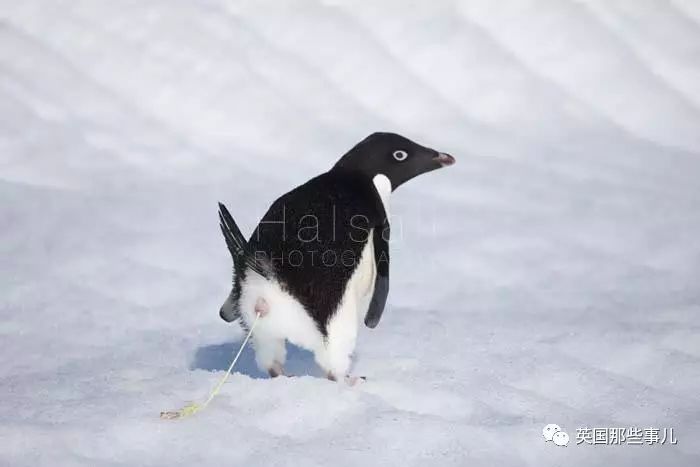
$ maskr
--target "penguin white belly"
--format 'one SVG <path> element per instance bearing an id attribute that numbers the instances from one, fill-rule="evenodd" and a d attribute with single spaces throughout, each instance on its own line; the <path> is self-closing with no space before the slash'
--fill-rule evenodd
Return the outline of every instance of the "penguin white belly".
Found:
<path id="1" fill-rule="evenodd" d="M 316 353 L 316 361 L 334 377 L 342 377 L 348 374 L 351 361 L 351 356 L 355 348 L 359 325 L 363 320 L 370 303 L 374 287 L 374 279 L 376 272 L 376 266 L 374 262 L 374 251 L 371 231 L 368 240 L 364 248 L 358 265 L 348 283 L 339 306 L 327 324 L 327 339 L 325 347 L 322 351 Z"/>
<path id="2" fill-rule="evenodd" d="M 356 298 L 356 313 L 359 321 L 363 321 L 369 307 L 370 302 L 374 292 L 376 273 L 376 269 L 373 240 L 373 228 L 369 233 L 367 243 L 363 251 L 359 264 L 350 281 L 352 286 L 347 288 L 344 294 L 354 293 Z"/>

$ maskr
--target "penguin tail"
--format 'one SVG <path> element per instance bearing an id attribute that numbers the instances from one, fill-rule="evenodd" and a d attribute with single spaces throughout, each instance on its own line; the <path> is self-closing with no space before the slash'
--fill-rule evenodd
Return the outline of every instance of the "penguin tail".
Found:
<path id="1" fill-rule="evenodd" d="M 223 204 L 219 202 L 219 213 L 220 227 L 227 246 L 232 256 L 234 264 L 238 267 L 248 267 L 257 273 L 266 278 L 270 276 L 269 268 L 257 260 L 249 249 L 248 244 L 236 223 L 227 208 Z"/>
<path id="2" fill-rule="evenodd" d="M 247 243 L 235 221 L 234 220 L 225 205 L 219 202 L 219 214 L 220 226 L 228 248 L 232 255 L 234 260 L 245 254 Z"/>

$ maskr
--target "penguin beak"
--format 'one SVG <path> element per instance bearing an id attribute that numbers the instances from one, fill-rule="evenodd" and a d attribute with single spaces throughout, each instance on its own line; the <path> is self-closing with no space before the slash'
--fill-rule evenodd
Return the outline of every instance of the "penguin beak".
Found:
<path id="1" fill-rule="evenodd" d="M 438 155 L 433 158 L 433 161 L 437 162 L 442 167 L 453 165 L 456 161 L 454 157 L 446 153 L 438 153 Z"/>

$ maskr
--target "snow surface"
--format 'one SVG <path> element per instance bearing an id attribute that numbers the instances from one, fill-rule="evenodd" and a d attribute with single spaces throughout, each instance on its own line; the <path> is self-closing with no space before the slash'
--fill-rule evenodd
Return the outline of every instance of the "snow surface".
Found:
<path id="1" fill-rule="evenodd" d="M 68 465 L 525 466 L 700 466 L 700 3 L 694 0 L 406 1 L 208 1 L 0 0 L 0 465 Z M 220 320 L 217 312 L 230 287 L 230 260 L 217 226 L 216 201 L 224 200 L 248 233 L 276 197 L 326 169 L 354 143 L 376 129 L 395 131 L 457 156 L 456 166 L 414 180 L 394 194 L 391 304 L 377 330 L 361 332 L 354 372 L 370 379 L 357 389 L 321 380 L 308 353 L 290 348 L 289 369 L 302 377 L 268 380 L 255 369 L 249 348 L 237 372 L 206 411 L 189 420 L 161 421 L 158 412 L 204 398 L 220 377 L 243 335 Z M 583 427 L 675 427 L 677 446 L 576 446 L 575 431 Z M 573 439 L 566 449 L 543 441 L 542 428 L 547 422 L 560 424 Z"/>

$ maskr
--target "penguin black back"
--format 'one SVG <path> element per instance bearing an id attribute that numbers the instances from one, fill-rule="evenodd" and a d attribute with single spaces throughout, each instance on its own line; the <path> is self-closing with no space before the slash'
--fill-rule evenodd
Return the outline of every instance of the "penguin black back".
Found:
<path id="1" fill-rule="evenodd" d="M 356 171 L 337 168 L 315 178 L 278 199 L 269 209 L 250 238 L 249 245 L 257 260 L 268 263 L 281 286 L 299 301 L 313 318 L 321 332 L 325 334 L 328 320 L 341 301 L 345 287 L 359 263 L 371 230 L 384 215 L 384 209 L 372 183 L 367 177 Z"/>

